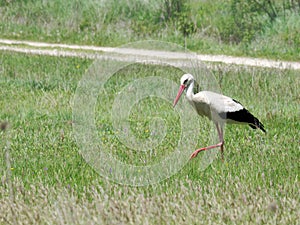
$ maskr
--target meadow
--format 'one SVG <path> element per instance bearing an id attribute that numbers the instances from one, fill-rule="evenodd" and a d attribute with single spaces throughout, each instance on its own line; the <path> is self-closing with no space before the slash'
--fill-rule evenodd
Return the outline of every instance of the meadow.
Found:
<path id="1" fill-rule="evenodd" d="M 203 69 L 195 70 L 202 79 L 207 76 L 216 83 L 212 84 L 203 79 L 198 80 L 200 87 L 221 92 L 238 100 L 266 126 L 266 134 L 246 126 L 228 125 L 225 132 L 225 161 L 221 161 L 219 151 L 211 151 L 217 157 L 212 161 L 207 161 L 211 154 L 207 151 L 189 162 L 188 157 L 195 149 L 213 143 L 216 132 L 211 122 L 204 118 L 199 118 L 183 98 L 174 109 L 172 105 L 183 70 L 165 65 L 134 63 L 116 70 L 104 84 L 87 80 L 88 88 L 83 89 L 82 79 L 93 67 L 95 61 L 83 58 L 30 55 L 2 51 L 0 55 L 0 224 L 299 224 L 300 206 L 300 112 L 300 86 L 299 71 L 260 68 L 217 64 L 208 64 L 211 74 L 202 74 Z M 300 7 L 299 1 L 273 0 L 247 1 L 243 0 L 215 1 L 171 0 L 158 1 L 114 0 L 70 0 L 34 1 L 5 0 L 0 2 L 0 38 L 114 47 L 142 40 L 159 40 L 178 44 L 197 53 L 203 53 L 258 57 L 296 61 L 300 59 L 299 51 Z M 95 140 L 101 151 L 85 155 L 84 140 Z M 94 105 L 89 105 L 91 98 L 78 99 L 78 94 L 88 94 L 93 91 Z M 153 168 L 154 180 L 147 179 L 147 168 Z M 146 90 L 156 94 L 145 97 L 138 90 Z M 169 82 L 177 83 L 176 89 L 168 89 Z M 112 157 L 102 161 L 101 154 Z M 127 163 L 132 170 L 122 170 Z M 118 63 L 113 61 L 108 64 L 113 67 Z M 96 132 L 89 136 L 90 127 Z M 126 98 L 134 101 L 127 105 Z M 164 94 L 163 101 L 157 94 Z M 169 50 L 168 45 L 159 47 Z M 94 166 L 99 163 L 105 167 Z"/>
<path id="2" fill-rule="evenodd" d="M 233 97 L 243 103 L 265 126 L 267 133 L 252 130 L 249 126 L 226 126 L 225 146 L 225 159 L 222 163 L 219 155 L 206 169 L 202 169 L 201 160 L 204 154 L 191 161 L 187 161 L 183 168 L 170 177 L 153 184 L 144 186 L 124 185 L 99 175 L 86 161 L 80 153 L 80 147 L 74 136 L 73 128 L 76 124 L 73 115 L 74 97 L 81 79 L 94 61 L 88 59 L 38 56 L 6 52 L 0 52 L 1 65 L 0 69 L 1 147 L 2 154 L 1 161 L 0 205 L 1 209 L 0 220 L 3 224 L 180 224 L 299 224 L 300 206 L 300 183 L 299 179 L 300 163 L 299 139 L 300 135 L 299 109 L 300 97 L 299 88 L 300 84 L 299 71 L 270 69 L 217 65 L 210 67 L 223 94 Z M 156 163 L 173 153 L 180 134 L 180 126 L 178 112 L 172 108 L 172 101 L 161 101 L 154 97 L 144 99 L 137 107 L 133 107 L 129 115 L 129 122 L 133 134 L 142 141 L 151 138 L 151 122 L 154 118 L 163 117 L 167 126 L 165 138 L 153 151 L 137 152 L 125 147 L 117 137 L 117 133 L 109 116 L 113 100 L 120 91 L 124 91 L 133 80 L 154 76 L 165 76 L 178 84 L 182 71 L 172 68 L 154 65 L 135 64 L 128 68 L 124 68 L 116 72 L 103 87 L 104 91 L 99 94 L 95 108 L 95 119 L 96 129 L 104 151 L 124 162 L 136 165 Z M 196 141 L 195 148 L 208 144 L 213 140 L 208 138 L 210 123 L 204 117 L 194 122 L 202 132 L 195 134 Z M 184 157 L 188 158 L 195 149 L 183 149 Z M 187 105 L 186 100 L 182 100 L 180 105 Z"/>

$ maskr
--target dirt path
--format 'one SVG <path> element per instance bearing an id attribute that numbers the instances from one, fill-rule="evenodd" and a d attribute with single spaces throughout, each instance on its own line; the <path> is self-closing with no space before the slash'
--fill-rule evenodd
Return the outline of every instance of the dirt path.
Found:
<path id="1" fill-rule="evenodd" d="M 109 57 L 115 60 L 126 61 L 135 61 L 139 58 L 141 62 L 146 57 L 152 57 L 161 60 L 175 60 L 179 63 L 181 59 L 187 59 L 187 54 L 183 53 L 162 51 L 144 50 L 140 49 L 120 48 L 90 46 L 78 45 L 54 44 L 38 42 L 22 41 L 0 39 L 0 51 L 9 51 L 20 52 L 30 54 L 46 55 L 55 56 L 73 57 L 92 58 L 90 59 L 99 58 L 104 58 L 108 57 L 107 53 L 109 53 Z M 300 70 L 300 63 L 298 62 L 279 61 L 257 58 L 237 57 L 222 55 L 216 55 L 198 54 L 194 56 L 204 62 L 218 62 L 228 64 L 232 64 L 250 66 L 285 69 L 291 69 Z"/>

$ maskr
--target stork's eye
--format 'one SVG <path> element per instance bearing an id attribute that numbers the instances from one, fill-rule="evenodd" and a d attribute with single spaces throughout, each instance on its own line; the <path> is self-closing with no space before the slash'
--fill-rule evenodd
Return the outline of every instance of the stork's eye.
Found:
<path id="1" fill-rule="evenodd" d="M 184 80 L 183 84 L 186 85 L 188 81 L 188 79 Z"/>

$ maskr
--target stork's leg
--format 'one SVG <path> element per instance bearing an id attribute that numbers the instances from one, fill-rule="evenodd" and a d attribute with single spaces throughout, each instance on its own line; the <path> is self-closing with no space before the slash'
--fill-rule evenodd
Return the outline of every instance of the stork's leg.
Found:
<path id="1" fill-rule="evenodd" d="M 223 130 L 221 126 L 220 128 L 218 123 L 216 123 L 216 127 L 218 132 L 219 140 L 220 142 L 218 144 L 209 146 L 195 150 L 190 157 L 190 159 L 195 158 L 198 154 L 199 152 L 215 148 L 220 147 L 222 160 L 224 159 L 223 152 L 224 141 L 223 136 Z"/>
<path id="2" fill-rule="evenodd" d="M 220 147 L 221 155 L 221 159 L 224 160 L 224 141 L 223 134 L 223 130 L 222 126 L 218 126 L 220 125 L 216 123 L 216 125 L 219 137 L 219 140 L 221 144 Z"/>

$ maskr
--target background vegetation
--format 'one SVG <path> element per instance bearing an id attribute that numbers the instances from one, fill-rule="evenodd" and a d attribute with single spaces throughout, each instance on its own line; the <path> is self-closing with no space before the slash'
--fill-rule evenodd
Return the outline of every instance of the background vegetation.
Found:
<path id="1" fill-rule="evenodd" d="M 150 1 L 144 0 L 89 0 L 85 1 L 73 0 L 54 0 L 50 1 L 46 0 L 41 1 L 29 0 L 22 1 L 16 0 L 2 0 L 0 4 L 0 37 L 9 38 L 66 43 L 89 44 L 104 46 L 118 46 L 133 41 L 144 39 L 154 39 L 174 42 L 183 45 L 192 50 L 204 53 L 212 53 L 257 56 L 280 59 L 299 60 L 300 31 L 300 1 L 292 0 L 228 0 L 224 1 L 218 0 L 211 1 L 177 0 Z"/>

